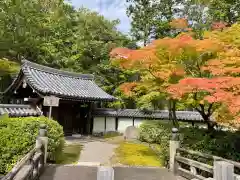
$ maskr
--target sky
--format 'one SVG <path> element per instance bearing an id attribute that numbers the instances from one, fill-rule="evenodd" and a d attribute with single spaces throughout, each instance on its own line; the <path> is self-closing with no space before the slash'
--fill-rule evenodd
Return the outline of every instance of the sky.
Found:
<path id="1" fill-rule="evenodd" d="M 120 20 L 120 24 L 118 25 L 118 29 L 122 32 L 126 34 L 129 33 L 130 29 L 130 19 L 127 17 L 126 12 L 126 7 L 125 0 L 70 0 L 74 7 L 78 8 L 82 6 L 98 12 L 105 17 L 111 20 L 119 19 Z"/>

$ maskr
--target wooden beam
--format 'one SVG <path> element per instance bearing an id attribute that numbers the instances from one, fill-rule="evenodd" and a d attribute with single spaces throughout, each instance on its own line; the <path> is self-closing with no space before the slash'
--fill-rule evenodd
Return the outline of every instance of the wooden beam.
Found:
<path id="1" fill-rule="evenodd" d="M 26 102 L 29 102 L 36 103 L 42 99 L 40 98 L 24 98 L 25 103 Z"/>
<path id="2" fill-rule="evenodd" d="M 107 123 L 106 119 L 107 117 L 105 115 L 104 119 L 105 117 L 104 122 L 104 127 L 105 133 L 107 128 Z"/>
<path id="3" fill-rule="evenodd" d="M 115 117 L 115 129 L 117 132 L 118 128 L 118 117 Z"/>

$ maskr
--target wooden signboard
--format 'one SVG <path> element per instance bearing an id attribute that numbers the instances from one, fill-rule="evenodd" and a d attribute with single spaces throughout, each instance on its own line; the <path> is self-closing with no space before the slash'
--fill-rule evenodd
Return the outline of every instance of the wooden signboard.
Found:
<path id="1" fill-rule="evenodd" d="M 52 107 L 58 107 L 59 105 L 59 98 L 54 96 L 45 96 L 44 99 L 43 105 L 45 106 L 49 106 L 49 118 L 51 118 L 52 111 Z"/>
<path id="2" fill-rule="evenodd" d="M 59 105 L 59 98 L 54 96 L 45 96 L 44 99 L 43 105 L 46 106 L 58 107 Z"/>

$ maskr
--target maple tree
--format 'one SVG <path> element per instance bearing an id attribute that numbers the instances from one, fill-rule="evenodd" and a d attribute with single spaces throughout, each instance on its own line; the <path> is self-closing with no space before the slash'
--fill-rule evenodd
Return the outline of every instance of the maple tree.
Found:
<path id="1" fill-rule="evenodd" d="M 198 111 L 207 124 L 209 129 L 213 128 L 215 124 L 211 120 L 211 116 L 217 114 L 217 117 L 226 117 L 227 111 L 229 116 L 234 116 L 234 122 L 238 121 L 237 118 L 240 111 L 240 80 L 239 76 L 240 72 L 240 44 L 238 40 L 240 25 L 236 24 L 229 28 L 225 28 L 215 23 L 216 27 L 214 31 L 204 33 L 204 39 L 194 39 L 191 32 L 183 33 L 179 34 L 176 38 L 167 38 L 155 40 L 147 46 L 137 50 L 131 50 L 124 48 L 117 48 L 112 51 L 113 62 L 124 69 L 133 69 L 138 70 L 141 77 L 140 81 L 120 85 L 124 93 L 139 99 L 138 102 L 142 102 L 142 99 L 151 101 L 155 98 L 164 96 L 170 103 L 169 109 L 172 113 L 173 121 L 175 118 L 176 102 L 184 103 L 186 107 L 191 107 Z M 185 21 L 183 20 L 173 21 L 172 25 L 176 27 L 185 27 Z M 224 115 L 218 112 L 224 112 Z M 148 101 L 148 108 L 150 103 Z"/>
<path id="2" fill-rule="evenodd" d="M 167 38 L 155 40 L 149 45 L 138 50 L 131 50 L 124 48 L 117 48 L 112 51 L 112 57 L 116 58 L 112 62 L 125 69 L 135 69 L 139 70 L 141 76 L 141 80 L 132 84 L 127 83 L 121 85 L 121 89 L 125 94 L 137 96 L 140 98 L 139 103 L 143 99 L 153 100 L 163 98 L 168 99 L 170 116 L 176 123 L 176 116 L 175 112 L 177 103 L 176 98 L 169 96 L 168 88 L 173 84 L 175 84 L 184 77 L 189 75 L 193 77 L 197 77 L 202 76 L 201 68 L 205 63 L 208 60 L 217 55 L 215 55 L 220 49 L 220 47 L 216 41 L 208 39 L 204 40 L 199 40 L 193 39 L 189 33 L 182 33 L 175 38 Z M 150 104 L 147 100 L 148 108 Z"/>
<path id="3" fill-rule="evenodd" d="M 169 87 L 168 92 L 171 93 L 173 98 L 180 99 L 184 99 L 188 98 L 192 100 L 192 102 L 198 103 L 200 107 L 195 107 L 196 110 L 200 112 L 204 119 L 208 122 L 209 117 L 214 114 L 216 119 L 222 123 L 239 127 L 240 123 L 240 118 L 239 114 L 240 110 L 240 55 L 239 43 L 235 37 L 239 36 L 239 31 L 240 26 L 236 24 L 231 27 L 224 29 L 216 29 L 221 31 L 206 32 L 205 37 L 206 40 L 219 40 L 218 46 L 220 47 L 216 57 L 210 59 L 205 65 L 201 67 L 201 71 L 205 73 L 209 73 L 210 77 L 186 78 L 181 80 L 176 84 Z M 209 108 L 205 108 L 207 104 Z"/>

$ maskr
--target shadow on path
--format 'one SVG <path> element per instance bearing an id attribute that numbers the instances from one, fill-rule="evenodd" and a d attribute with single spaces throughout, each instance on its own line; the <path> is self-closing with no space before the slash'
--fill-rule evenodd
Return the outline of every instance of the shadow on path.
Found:
<path id="1" fill-rule="evenodd" d="M 96 180 L 97 174 L 97 167 L 76 166 L 71 166 L 57 165 L 48 165 L 47 167 L 46 165 L 44 172 L 40 178 L 40 180 L 80 180 L 78 179 L 85 180 Z"/>
<path id="2" fill-rule="evenodd" d="M 154 168 L 138 167 L 114 167 L 114 173 L 115 177 L 114 180 L 177 180 L 179 179 L 167 170 L 169 169 L 162 168 L 158 168 L 152 167 Z"/>

